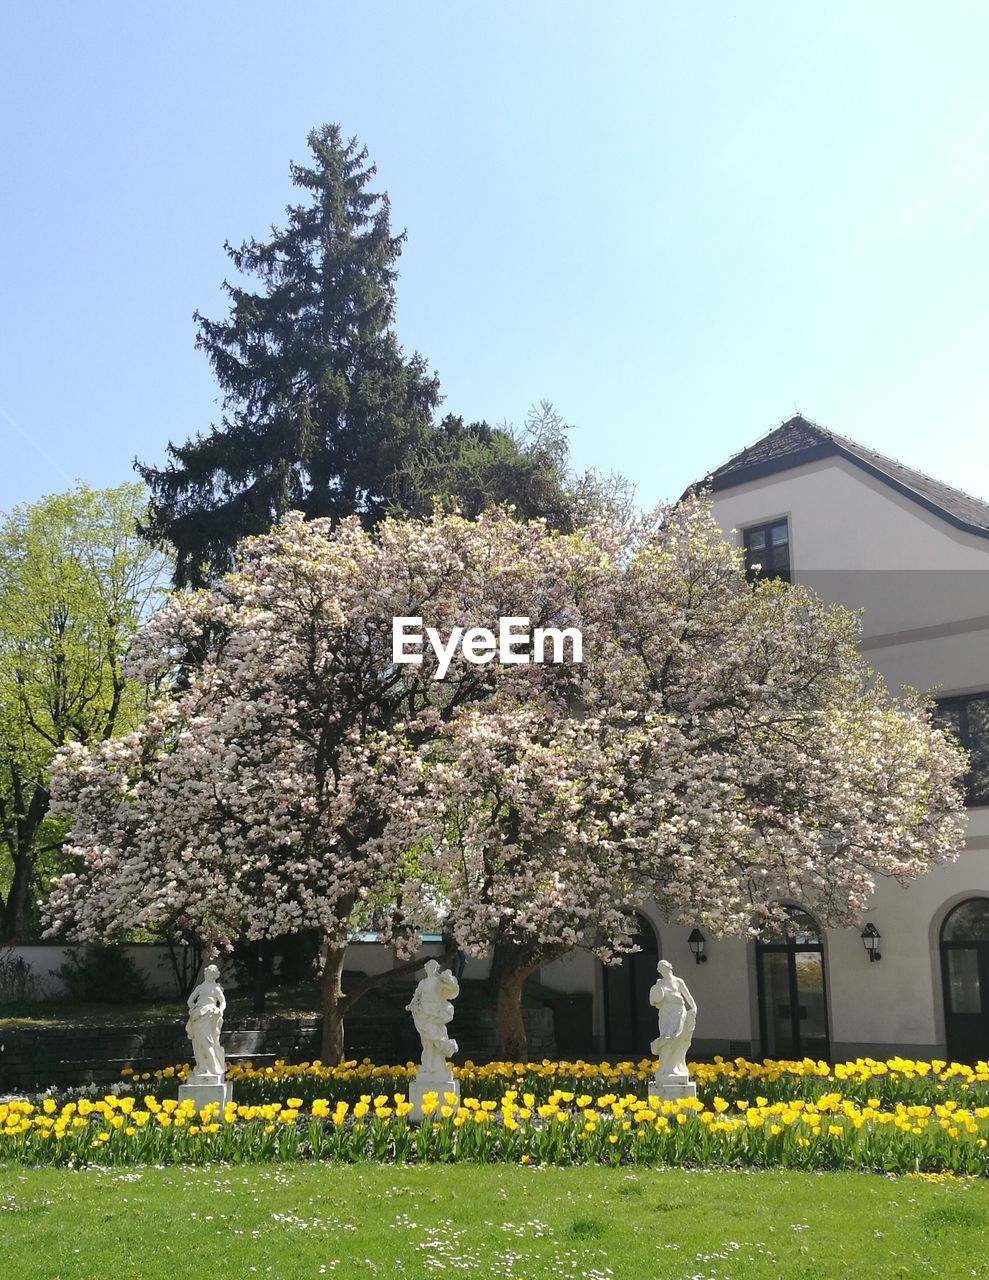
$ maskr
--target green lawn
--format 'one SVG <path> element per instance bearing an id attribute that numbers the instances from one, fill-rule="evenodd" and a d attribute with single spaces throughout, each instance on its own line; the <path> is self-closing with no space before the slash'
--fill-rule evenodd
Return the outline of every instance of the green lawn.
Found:
<path id="1" fill-rule="evenodd" d="M 131 1170 L 0 1169 L 0 1273 L 21 1280 L 182 1280 L 207 1276 L 288 1280 L 304 1277 L 453 1277 L 583 1280 L 796 1280 L 836 1276 L 957 1278 L 989 1275 L 984 1235 L 989 1224 L 989 1182 L 926 1182 L 856 1174 L 728 1173 L 573 1168 L 275 1165 L 262 1168 L 158 1168 Z"/>

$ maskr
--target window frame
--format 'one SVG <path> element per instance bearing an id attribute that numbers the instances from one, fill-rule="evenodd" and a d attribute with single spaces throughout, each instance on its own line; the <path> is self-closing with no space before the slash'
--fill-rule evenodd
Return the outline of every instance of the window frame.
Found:
<path id="1" fill-rule="evenodd" d="M 793 566 L 791 552 L 792 542 L 789 517 L 785 515 L 770 520 L 744 527 L 741 531 L 742 547 L 745 560 L 746 577 L 749 582 L 777 580 L 792 583 Z M 750 563 L 751 554 L 750 539 L 755 534 L 763 533 L 767 551 L 772 548 L 771 531 L 782 525 L 786 531 L 786 572 L 755 572 Z"/>

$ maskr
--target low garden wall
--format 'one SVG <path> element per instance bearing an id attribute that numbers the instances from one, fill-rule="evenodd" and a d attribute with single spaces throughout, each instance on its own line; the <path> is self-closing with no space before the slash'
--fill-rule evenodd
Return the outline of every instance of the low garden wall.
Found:
<path id="1" fill-rule="evenodd" d="M 0 1017 L 4 1000 L 25 999 L 55 999 L 65 996 L 65 988 L 58 974 L 59 968 L 85 949 L 84 944 L 60 943 L 30 943 L 0 947 L 0 958 L 23 963 L 26 989 L 21 995 L 0 989 Z M 157 943 L 124 944 L 121 949 L 130 959 L 143 979 L 150 995 L 173 998 L 180 995 L 168 947 Z M 345 960 L 345 971 L 369 975 L 386 972 L 397 965 L 392 948 L 378 942 L 356 939 L 348 945 Z M 468 980 L 483 979 L 490 971 L 490 958 L 469 957 L 464 975 Z M 443 953 L 442 945 L 427 940 L 420 949 L 423 960 Z M 234 975 L 222 957 L 220 963 L 224 989 L 229 992 L 234 986 Z"/>
<path id="2" fill-rule="evenodd" d="M 12 1025 L 0 1028 L 0 1092 L 118 1081 L 125 1066 L 142 1073 L 189 1060 L 190 1046 L 181 1022 L 152 1022 L 132 1024 L 80 1024 Z M 230 1060 L 247 1059 L 260 1063 L 282 1059 L 287 1062 L 311 1061 L 319 1056 L 321 1019 L 264 1015 L 229 1023 L 223 1033 L 224 1048 Z M 379 1063 L 399 1063 L 419 1058 L 420 1045 L 411 1020 L 357 1016 L 346 1021 L 347 1054 L 356 1059 L 367 1057 Z M 456 1016 L 450 1028 L 460 1047 L 457 1060 L 490 1061 L 499 1058 L 493 1010 L 470 1010 Z M 523 1012 L 532 1060 L 556 1057 L 553 1012 L 549 1008 L 525 1008 Z"/>
<path id="3" fill-rule="evenodd" d="M 59 968 L 85 949 L 81 944 L 55 944 L 39 943 L 7 946 L 2 949 L 2 955 L 9 962 L 20 962 L 23 966 L 24 991 L 19 998 L 38 999 L 50 999 L 64 996 L 65 989 L 58 973 Z M 179 992 L 167 946 L 151 943 L 124 945 L 121 949 L 133 963 L 151 995 L 173 997 Z M 17 993 L 0 991 L 0 999 L 18 999 Z"/>

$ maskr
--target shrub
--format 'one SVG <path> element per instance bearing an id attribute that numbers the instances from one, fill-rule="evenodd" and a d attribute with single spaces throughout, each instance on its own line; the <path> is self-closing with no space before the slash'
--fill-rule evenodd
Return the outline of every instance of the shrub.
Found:
<path id="1" fill-rule="evenodd" d="M 20 1003 L 37 999 L 40 994 L 38 982 L 24 958 L 14 954 L 13 949 L 9 947 L 0 949 L 0 1004 Z"/>
<path id="2" fill-rule="evenodd" d="M 146 980 L 138 970 L 132 958 L 119 946 L 92 944 L 70 953 L 68 961 L 57 969 L 57 975 L 63 984 L 69 997 L 80 1002 L 116 1003 L 125 1004 L 146 999 L 149 993 Z"/>

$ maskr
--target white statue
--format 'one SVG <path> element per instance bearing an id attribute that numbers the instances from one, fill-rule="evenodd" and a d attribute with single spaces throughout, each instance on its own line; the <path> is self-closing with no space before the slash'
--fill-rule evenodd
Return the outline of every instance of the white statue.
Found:
<path id="1" fill-rule="evenodd" d="M 454 1015 L 453 1001 L 459 993 L 459 984 L 451 970 L 441 970 L 438 960 L 430 959 L 425 966 L 426 976 L 419 982 L 411 1002 L 406 1007 L 411 1014 L 422 1043 L 422 1054 L 420 1074 L 424 1077 L 442 1078 L 450 1074 L 446 1059 L 458 1051 L 457 1042 L 448 1035 L 447 1025 Z"/>
<path id="2" fill-rule="evenodd" d="M 226 1002 L 218 981 L 219 973 L 217 966 L 211 963 L 205 969 L 203 981 L 193 991 L 188 999 L 189 1016 L 185 1029 L 192 1042 L 195 1059 L 194 1076 L 200 1078 L 216 1078 L 216 1082 L 222 1082 L 226 1070 L 225 1058 L 220 1039 Z"/>
<path id="3" fill-rule="evenodd" d="M 659 1035 L 651 1044 L 651 1051 L 659 1058 L 655 1081 L 682 1079 L 686 1081 L 688 1077 L 686 1059 L 696 1022 L 697 1006 L 684 981 L 674 975 L 670 961 L 660 960 L 657 967 L 658 977 L 650 992 L 650 1004 L 657 1009 Z"/>

